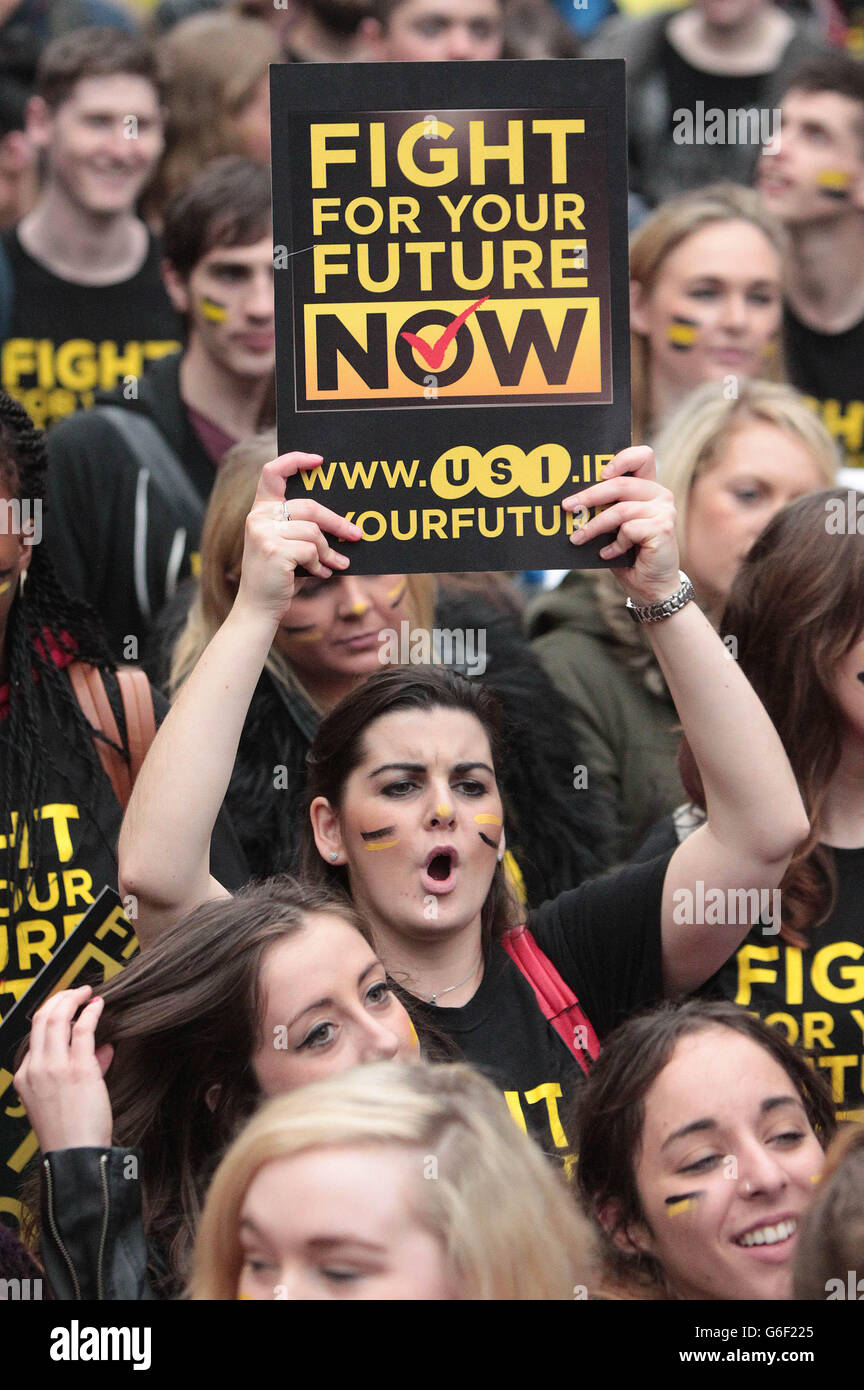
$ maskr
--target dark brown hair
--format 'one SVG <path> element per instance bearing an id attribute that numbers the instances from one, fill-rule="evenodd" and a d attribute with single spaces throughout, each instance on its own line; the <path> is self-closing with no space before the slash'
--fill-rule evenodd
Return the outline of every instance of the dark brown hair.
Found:
<path id="1" fill-rule="evenodd" d="M 781 101 L 792 92 L 815 94 L 826 92 L 841 96 L 858 104 L 859 109 L 855 118 L 856 133 L 860 141 L 864 144 L 864 68 L 859 60 L 846 53 L 834 52 L 812 58 L 791 72 L 783 85 L 778 98 Z"/>
<path id="2" fill-rule="evenodd" d="M 845 516 L 847 491 L 835 488 L 800 498 L 777 512 L 749 552 L 735 578 L 719 630 L 736 638 L 738 662 L 765 707 L 778 732 L 798 782 L 812 831 L 793 857 L 780 886 L 782 906 L 781 936 L 799 948 L 807 945 L 806 929 L 825 921 L 832 910 L 835 888 L 832 853 L 822 845 L 824 799 L 840 761 L 844 718 L 833 689 L 837 668 L 854 644 L 864 626 L 864 535 L 827 533 L 829 502 L 840 503 Z M 704 808 L 704 792 L 692 752 L 684 739 L 679 761 L 683 784 L 692 800 Z"/>
<path id="3" fill-rule="evenodd" d="M 88 27 L 75 29 L 51 41 L 43 51 L 38 65 L 35 91 L 55 111 L 70 97 L 77 82 L 85 78 L 124 75 L 138 76 L 150 82 L 161 99 L 155 55 L 150 45 L 140 37 L 105 27 Z"/>
<path id="4" fill-rule="evenodd" d="M 852 1270 L 856 1282 L 864 1276 L 864 1124 L 853 1123 L 843 1127 L 831 1145 L 815 1200 L 809 1210 L 799 1237 L 794 1284 L 794 1298 L 818 1302 L 826 1299 L 828 1280 L 841 1279 L 846 1294 L 848 1274 Z"/>
<path id="5" fill-rule="evenodd" d="M 607 1266 L 614 1279 L 650 1295 L 666 1287 L 662 1269 L 654 1257 L 636 1249 L 621 1251 L 614 1239 L 615 1233 L 646 1221 L 637 1186 L 636 1170 L 641 1150 L 646 1095 L 669 1061 L 678 1042 L 684 1037 L 714 1027 L 725 1027 L 751 1040 L 770 1054 L 786 1073 L 799 1096 L 809 1122 L 823 1148 L 831 1138 L 837 1125 L 828 1081 L 810 1067 L 803 1053 L 791 1045 L 779 1031 L 731 1003 L 692 999 L 682 1003 L 669 1002 L 655 1010 L 635 1016 L 617 1028 L 605 1044 L 576 1103 L 576 1120 L 579 1188 L 586 1209 L 601 1226 Z"/>
<path id="6" fill-rule="evenodd" d="M 155 1274 L 163 1297 L 181 1289 L 206 1186 L 219 1157 L 261 1099 L 253 1058 L 259 1044 L 263 1009 L 262 966 L 268 949 L 304 929 L 308 914 L 324 912 L 337 915 L 369 938 L 359 918 L 341 895 L 282 876 L 244 887 L 234 898 L 206 902 L 178 922 L 99 991 L 106 1004 L 96 1033 L 96 1046 L 111 1042 L 116 1050 L 106 1077 L 114 1118 L 114 1144 L 142 1150 L 144 1222 L 149 1244 L 168 1261 L 167 1279 Z M 215 1084 L 220 1088 L 215 1102 L 206 1100 Z M 38 1211 L 38 1173 L 36 1202 L 26 1201 L 31 1212 Z"/>
<path id="7" fill-rule="evenodd" d="M 317 849 L 308 812 L 315 797 L 323 797 L 338 811 L 348 778 L 364 757 L 364 734 L 381 717 L 406 709 L 432 712 L 439 708 L 462 711 L 476 718 L 488 737 L 494 768 L 501 766 L 505 748 L 504 715 L 497 698 L 485 687 L 444 667 L 405 667 L 391 666 L 373 675 L 337 705 L 322 722 L 308 751 L 307 808 L 300 854 L 301 871 L 306 882 L 337 885 L 348 891 L 348 877 L 346 867 L 328 865 Z M 514 906 L 501 864 L 497 865 L 482 912 L 482 938 L 484 947 L 514 923 Z"/>
<path id="8" fill-rule="evenodd" d="M 187 277 L 204 256 L 215 248 L 253 245 L 271 232 L 270 175 L 265 168 L 241 156 L 226 156 L 209 162 L 167 205 L 162 236 L 163 254 L 180 276 Z"/>

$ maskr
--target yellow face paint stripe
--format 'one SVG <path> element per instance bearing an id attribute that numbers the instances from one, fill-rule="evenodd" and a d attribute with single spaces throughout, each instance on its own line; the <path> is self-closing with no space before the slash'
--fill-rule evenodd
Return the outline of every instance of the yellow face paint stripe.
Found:
<path id="1" fill-rule="evenodd" d="M 220 323 L 225 321 L 228 315 L 228 311 L 226 307 L 218 302 L 206 296 L 202 296 L 198 302 L 199 309 L 203 317 L 212 322 Z"/>
<path id="2" fill-rule="evenodd" d="M 820 172 L 817 176 L 816 182 L 819 187 L 824 188 L 829 188 L 833 190 L 845 190 L 848 186 L 850 182 L 850 178 L 849 174 L 841 170 L 833 170 L 827 169 Z"/>
<path id="3" fill-rule="evenodd" d="M 306 632 L 286 633 L 285 635 L 295 642 L 312 642 L 320 640 L 322 635 L 321 630 L 316 627 Z"/>
<path id="4" fill-rule="evenodd" d="M 363 846 L 366 851 L 374 851 L 388 849 L 394 846 L 398 843 L 397 838 L 389 841 L 374 843 L 368 843 Z"/>
<path id="5" fill-rule="evenodd" d="M 8 580 L 0 584 L 0 595 L 1 595 L 8 591 L 11 587 L 11 581 Z"/>
<path id="6" fill-rule="evenodd" d="M 480 824 L 488 824 L 500 826 L 502 823 L 501 819 L 492 813 L 480 813 L 474 816 L 475 823 Z"/>
<path id="7" fill-rule="evenodd" d="M 685 1197 L 667 1206 L 667 1213 L 671 1216 L 676 1216 L 685 1213 L 690 1210 L 695 1206 L 695 1200 L 691 1197 Z"/>

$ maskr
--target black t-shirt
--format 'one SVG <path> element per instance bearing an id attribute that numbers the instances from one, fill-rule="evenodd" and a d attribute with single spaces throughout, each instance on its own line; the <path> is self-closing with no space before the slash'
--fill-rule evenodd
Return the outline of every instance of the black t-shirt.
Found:
<path id="1" fill-rule="evenodd" d="M 529 913 L 528 926 L 540 946 L 578 998 L 600 1041 L 621 1021 L 662 998 L 661 931 L 662 888 L 671 853 L 581 885 Z M 454 1040 L 464 1057 L 502 1089 L 514 1119 L 537 1139 L 546 1152 L 566 1160 L 572 1136 L 564 1131 L 573 1096 L 585 1077 L 580 1066 L 542 1014 L 532 988 L 499 943 L 494 944 L 480 986 L 471 1000 L 461 1008 L 419 1005 L 431 1024 Z"/>
<path id="2" fill-rule="evenodd" d="M 770 78 L 767 73 L 741 75 L 712 73 L 694 66 L 678 52 L 668 38 L 664 37 L 661 53 L 661 63 L 665 78 L 671 112 L 686 109 L 695 114 L 700 101 L 705 114 L 712 110 L 720 110 L 726 115 L 728 110 L 761 108 L 764 104 L 765 95 Z M 669 136 L 674 132 L 670 123 Z"/>
<path id="3" fill-rule="evenodd" d="M 37 427 L 46 428 L 78 408 L 90 408 L 97 392 L 108 392 L 118 388 L 133 390 L 147 363 L 181 347 L 182 321 L 170 303 L 160 276 L 158 244 L 151 234 L 146 259 L 135 275 L 120 283 L 99 286 L 81 285 L 62 279 L 28 254 L 13 228 L 3 238 L 14 280 L 14 297 L 9 334 L 0 349 L 0 385 L 24 405 Z"/>
<path id="4" fill-rule="evenodd" d="M 806 396 L 840 449 L 847 466 L 864 467 L 864 318 L 843 333 L 829 334 L 820 332 L 806 325 L 786 306 L 784 310 L 784 349 L 788 376 L 791 383 Z"/>
<path id="5" fill-rule="evenodd" d="M 37 751 L 43 767 L 43 785 L 34 837 L 37 869 L 25 901 L 13 905 L 4 871 L 8 841 L 22 808 L 0 805 L 0 1018 L 4 1017 L 25 991 L 60 942 L 68 936 L 105 885 L 117 890 L 116 846 L 123 814 L 107 777 L 99 767 L 86 805 L 81 791 L 86 788 L 90 768 L 77 751 L 68 729 L 45 717 Z M 248 878 L 246 863 L 227 818 L 221 814 L 213 840 L 211 871 L 230 890 L 238 889 Z M 115 681 L 105 682 L 119 726 L 122 730 L 122 707 Z M 8 756 L 9 719 L 0 719 L 0 768 Z M 168 708 L 166 700 L 153 691 L 156 719 L 160 723 Z"/>
<path id="6" fill-rule="evenodd" d="M 841 1119 L 864 1120 L 864 849 L 834 849 L 838 884 L 835 909 L 826 923 L 809 931 L 810 943 L 804 952 L 757 926 L 705 988 L 705 992 L 730 999 L 781 1028 L 790 1041 L 801 1043 L 812 1054 L 816 1068 L 827 1072 Z"/>

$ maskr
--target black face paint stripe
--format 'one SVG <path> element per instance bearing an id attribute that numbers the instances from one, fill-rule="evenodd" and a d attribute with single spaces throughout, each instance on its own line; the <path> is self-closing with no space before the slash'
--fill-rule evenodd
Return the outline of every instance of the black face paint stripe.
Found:
<path id="1" fill-rule="evenodd" d="M 478 831 L 479 836 L 484 843 L 495 850 L 498 848 L 498 842 L 491 840 L 483 831 Z"/>
<path id="2" fill-rule="evenodd" d="M 396 828 L 392 825 L 368 832 L 361 832 L 361 839 L 365 842 L 367 842 L 383 838 L 394 833 Z"/>

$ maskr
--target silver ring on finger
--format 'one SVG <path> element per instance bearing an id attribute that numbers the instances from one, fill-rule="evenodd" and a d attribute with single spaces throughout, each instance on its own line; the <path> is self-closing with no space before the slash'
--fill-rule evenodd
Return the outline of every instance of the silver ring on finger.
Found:
<path id="1" fill-rule="evenodd" d="M 290 522 L 292 518 L 288 509 L 288 500 L 283 498 L 277 518 L 277 522 Z"/>

